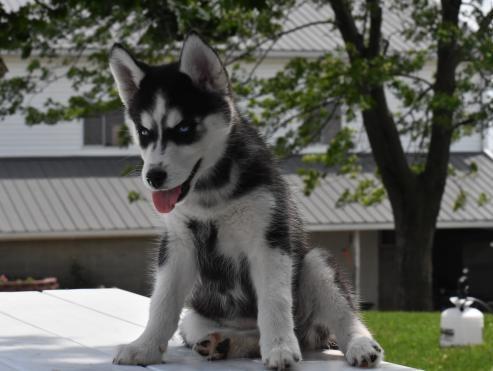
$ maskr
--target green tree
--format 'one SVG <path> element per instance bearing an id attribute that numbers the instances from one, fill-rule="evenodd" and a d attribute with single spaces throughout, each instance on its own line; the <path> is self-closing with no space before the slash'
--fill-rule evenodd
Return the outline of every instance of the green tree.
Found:
<path id="1" fill-rule="evenodd" d="M 10 77 L 0 62 L 0 114 L 0 118 L 17 112 L 25 115 L 27 124 L 51 124 L 121 107 L 108 66 L 108 50 L 115 40 L 121 40 L 134 51 L 136 57 L 151 63 L 166 62 L 176 57 L 184 37 L 192 29 L 197 31 L 217 47 L 225 57 L 227 65 L 247 58 L 256 47 L 281 31 L 280 20 L 286 9 L 293 5 L 293 0 L 281 1 L 265 0 L 261 1 L 201 0 L 171 1 L 141 0 L 108 1 L 90 0 L 32 0 L 13 12 L 6 9 L 5 4 L 0 1 L 0 49 L 3 53 L 20 50 L 21 58 L 29 61 L 25 76 Z M 30 104 L 30 97 L 39 93 L 46 87 L 61 77 L 68 78 L 75 92 L 65 104 L 47 98 L 42 108 Z"/>
<path id="2" fill-rule="evenodd" d="M 294 59 L 273 79 L 258 82 L 257 90 L 268 97 L 255 103 L 265 109 L 258 122 L 267 120 L 271 127 L 286 127 L 293 118 L 302 123 L 291 135 L 278 141 L 278 149 L 284 152 L 291 152 L 303 147 L 312 140 L 311 135 L 321 129 L 333 113 L 324 106 L 333 101 L 343 104 L 346 117 L 351 118 L 356 112 L 360 113 L 378 171 L 378 176 L 386 191 L 393 211 L 396 236 L 395 263 L 397 277 L 391 280 L 395 286 L 395 307 L 412 310 L 428 310 L 432 308 L 432 249 L 436 223 L 449 170 L 450 147 L 453 141 L 468 133 L 484 130 L 493 117 L 493 35 L 492 28 L 493 10 L 485 13 L 480 1 L 444 0 L 440 1 L 418 0 L 402 0 L 397 2 L 328 0 L 334 15 L 334 32 L 340 32 L 344 46 L 339 50 L 329 51 L 316 60 Z M 331 142 L 325 155 L 309 156 L 308 160 L 322 163 L 329 166 L 339 165 L 342 172 L 358 171 L 358 160 L 350 152 L 354 145 L 350 130 L 344 130 Z M 384 39 L 382 32 L 382 25 L 388 12 L 397 12 L 401 15 L 402 23 L 399 33 L 408 46 L 405 50 L 392 48 L 392 38 Z M 354 192 L 343 194 L 342 201 L 358 201 L 368 204 L 380 200 L 383 194 L 376 185 L 365 179 Z M 406 155 L 402 141 L 403 135 L 407 135 L 421 154 L 413 159 Z M 316 186 L 317 179 L 324 174 L 310 169 L 304 172 L 308 188 Z M 401 108 L 393 111 L 387 102 L 390 94 L 399 100 Z M 432 63 L 435 71 L 433 76 L 423 76 L 421 72 L 427 63 Z M 296 117 L 287 117 L 284 113 L 296 110 Z"/>
<path id="3" fill-rule="evenodd" d="M 107 50 L 113 39 L 125 40 L 139 57 L 150 62 L 161 62 L 173 57 L 180 40 L 192 28 L 203 34 L 223 55 L 228 65 L 247 60 L 256 68 L 276 42 L 284 35 L 315 24 L 341 36 L 344 45 L 315 59 L 294 58 L 272 79 L 258 80 L 251 71 L 233 70 L 236 92 L 249 102 L 254 123 L 264 126 L 269 134 L 284 129 L 286 134 L 276 142 L 275 149 L 281 154 L 297 152 L 312 142 L 340 106 L 349 121 L 361 115 L 384 191 L 376 182 L 365 180 L 354 190 L 341 196 L 341 202 L 376 203 L 387 194 L 393 210 L 396 234 L 396 308 L 430 310 L 432 303 L 432 277 L 431 254 L 436 222 L 449 169 L 448 165 L 451 142 L 467 133 L 485 129 L 492 115 L 493 38 L 491 24 L 493 12 L 485 13 L 480 0 L 470 0 L 465 4 L 460 0 L 403 0 L 394 2 L 373 0 L 312 0 L 318 6 L 330 6 L 334 17 L 286 30 L 282 28 L 283 18 L 302 1 L 233 1 L 229 0 L 162 2 L 148 0 L 134 1 L 108 1 L 52 0 L 33 2 L 10 14 L 0 8 L 0 50 L 20 50 L 23 58 L 29 59 L 28 76 L 11 78 L 7 73 L 0 81 L 0 116 L 20 111 L 25 114 L 28 123 L 53 123 L 119 107 L 119 102 L 107 66 Z M 306 158 L 353 174 L 359 170 L 358 158 L 354 154 L 354 134 L 346 127 L 332 140 L 325 154 Z M 43 109 L 30 107 L 25 95 L 36 94 L 58 77 L 57 72 L 69 78 L 77 93 L 64 104 L 48 99 Z M 410 47 L 400 50 L 393 47 L 393 37 L 383 37 L 382 28 L 387 12 L 399 12 L 403 21 L 398 33 Z M 406 156 L 401 139 L 406 134 L 423 154 L 411 160 Z M 308 192 L 323 173 L 314 170 L 304 170 Z M 420 72 L 430 60 L 435 66 L 435 75 L 424 78 Z M 387 100 L 390 93 L 401 102 L 400 110 L 391 110 Z"/>

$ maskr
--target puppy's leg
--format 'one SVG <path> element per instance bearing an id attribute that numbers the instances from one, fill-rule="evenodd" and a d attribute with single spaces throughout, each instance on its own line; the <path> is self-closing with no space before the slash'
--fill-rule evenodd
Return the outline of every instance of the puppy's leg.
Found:
<path id="1" fill-rule="evenodd" d="M 339 276 L 332 257 L 323 251 L 314 249 L 305 256 L 300 274 L 299 301 L 301 308 L 298 312 L 304 313 L 305 318 L 308 314 L 311 318 L 311 328 L 308 333 L 313 332 L 313 329 L 327 329 L 334 332 L 340 350 L 344 353 L 347 360 L 352 366 L 367 367 L 376 367 L 383 358 L 383 350 L 374 339 L 366 327 L 361 321 L 358 314 L 357 306 L 348 287 Z"/>
<path id="2" fill-rule="evenodd" d="M 227 358 L 243 358 L 258 357 L 259 353 L 259 333 L 257 329 L 238 329 L 226 326 L 216 321 L 204 317 L 197 313 L 193 310 L 189 310 L 184 317 L 180 325 L 180 333 L 187 345 L 200 354 L 210 360 L 215 360 Z"/>
<path id="3" fill-rule="evenodd" d="M 167 250 L 160 253 L 159 265 L 156 276 L 156 281 L 150 304 L 149 320 L 144 331 L 140 337 L 130 344 L 120 346 L 114 359 L 114 364 L 136 364 L 143 365 L 161 363 L 162 353 L 166 351 L 168 341 L 176 330 L 180 314 L 185 298 L 192 288 L 196 275 L 195 255 L 191 246 L 184 244 L 184 240 L 177 240 L 166 249 L 166 245 L 160 247 Z"/>
<path id="4" fill-rule="evenodd" d="M 299 345 L 294 332 L 292 289 L 292 258 L 278 248 L 270 247 L 266 244 L 255 251 L 250 258 L 252 280 L 256 291 L 258 304 L 258 325 L 260 332 L 260 350 L 262 358 L 267 367 L 282 370 L 300 360 L 301 356 Z"/>

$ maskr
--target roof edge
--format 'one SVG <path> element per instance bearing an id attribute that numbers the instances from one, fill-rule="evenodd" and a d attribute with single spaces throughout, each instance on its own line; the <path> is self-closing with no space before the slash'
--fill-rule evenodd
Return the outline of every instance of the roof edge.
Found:
<path id="1" fill-rule="evenodd" d="M 159 228 L 153 228 L 151 229 L 136 229 L 116 230 L 94 231 L 80 231 L 72 232 L 74 231 L 60 232 L 24 232 L 0 233 L 0 242 L 10 241 L 43 240 L 56 240 L 79 239 L 91 239 L 96 238 L 111 239 L 115 239 L 123 237 L 158 237 L 161 232 Z"/>

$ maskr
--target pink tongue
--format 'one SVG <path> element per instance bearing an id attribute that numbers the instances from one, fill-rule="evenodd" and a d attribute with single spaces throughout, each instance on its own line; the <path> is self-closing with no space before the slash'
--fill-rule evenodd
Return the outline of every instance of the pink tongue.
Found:
<path id="1" fill-rule="evenodd" d="M 154 205 L 158 212 L 163 213 L 168 213 L 173 210 L 178 199 L 181 193 L 181 186 L 176 187 L 170 190 L 162 191 L 158 191 L 152 192 L 152 196 Z"/>

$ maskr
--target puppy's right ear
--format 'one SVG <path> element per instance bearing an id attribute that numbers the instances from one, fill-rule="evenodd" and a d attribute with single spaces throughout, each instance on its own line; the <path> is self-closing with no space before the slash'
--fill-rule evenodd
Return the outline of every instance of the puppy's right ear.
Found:
<path id="1" fill-rule="evenodd" d="M 117 84 L 118 91 L 124 105 L 128 108 L 132 99 L 137 91 L 140 83 L 144 77 L 145 73 L 134 58 L 130 54 L 121 44 L 115 43 L 111 49 L 109 61 L 111 71 Z"/>

